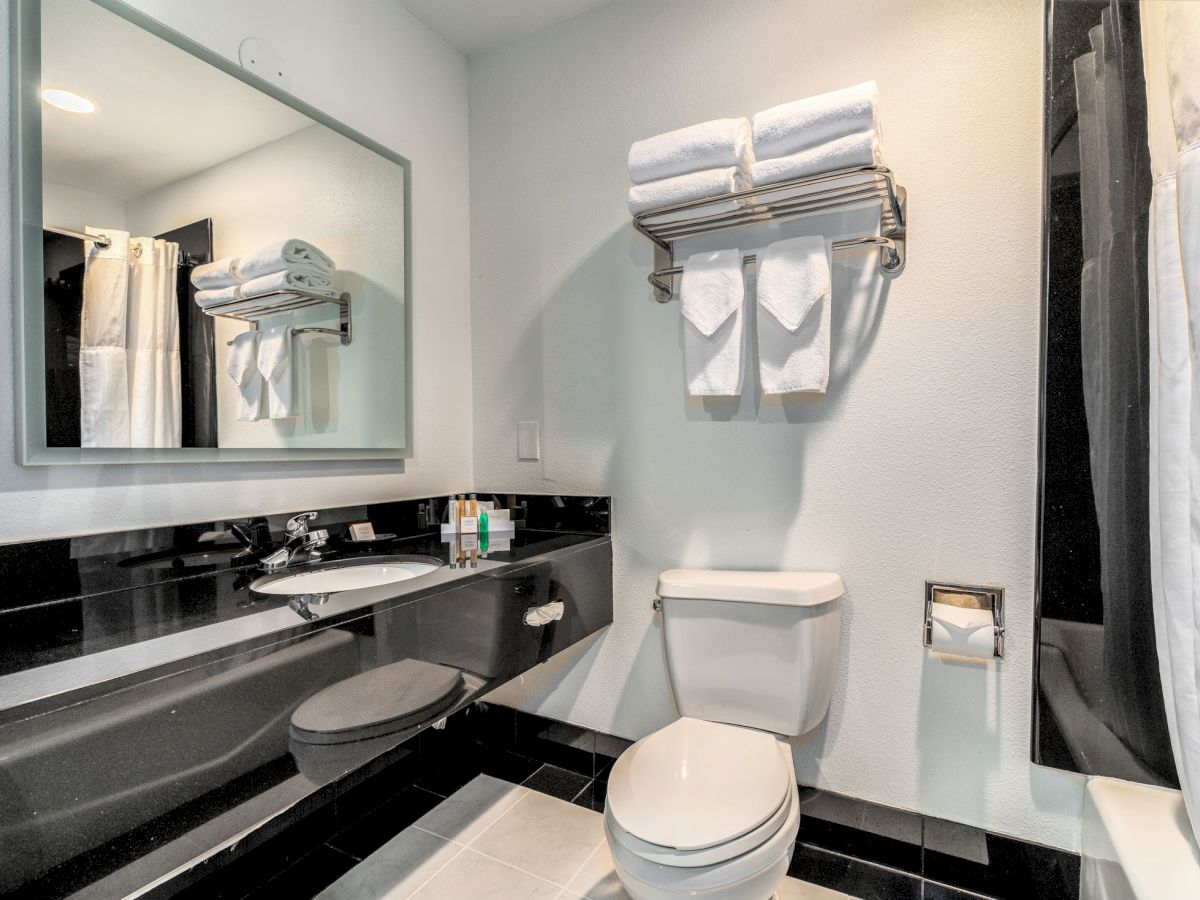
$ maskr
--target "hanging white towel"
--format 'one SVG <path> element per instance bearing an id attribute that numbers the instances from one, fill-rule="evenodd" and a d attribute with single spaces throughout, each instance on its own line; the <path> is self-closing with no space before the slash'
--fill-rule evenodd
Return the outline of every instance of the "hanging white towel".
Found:
<path id="1" fill-rule="evenodd" d="M 757 322 L 760 380 L 764 394 L 782 394 L 796 392 L 824 392 L 828 383 L 829 367 L 831 302 L 830 275 L 833 243 L 822 238 L 797 238 L 778 242 L 767 247 L 758 265 L 757 290 L 759 309 Z M 814 253 L 814 240 L 821 243 L 820 259 Z"/>
<path id="2" fill-rule="evenodd" d="M 688 393 L 695 396 L 736 396 L 740 394 L 742 379 L 741 357 L 743 338 L 744 279 L 741 253 L 737 248 L 693 254 L 684 262 L 680 288 L 681 313 L 684 319 L 684 359 Z"/>
<path id="3" fill-rule="evenodd" d="M 258 368 L 263 380 L 267 411 L 266 418 L 281 419 L 297 415 L 293 391 L 292 326 L 277 326 L 265 331 L 259 341 L 258 352 Z"/>
<path id="4" fill-rule="evenodd" d="M 231 257 L 200 265 L 194 268 L 191 275 L 191 283 L 198 290 L 206 291 L 219 289 L 237 285 L 242 280 L 239 276 L 237 267 L 240 258 Z"/>
<path id="5" fill-rule="evenodd" d="M 259 331 L 250 330 L 240 334 L 233 339 L 227 357 L 227 372 L 237 388 L 236 403 L 236 418 L 241 421 L 256 421 L 262 418 L 263 396 L 263 379 L 260 373 L 258 363 Z"/>
<path id="6" fill-rule="evenodd" d="M 745 189 L 748 185 L 745 172 L 736 166 L 695 172 L 630 187 L 628 198 L 629 211 L 634 215 L 659 207 L 726 194 Z M 703 210 L 700 215 L 712 214 L 712 208 Z"/>
<path id="7" fill-rule="evenodd" d="M 758 160 L 786 156 L 853 133 L 865 131 L 880 131 L 878 123 L 878 89 L 874 80 L 846 88 L 776 106 L 755 114 L 753 118 L 753 152 Z"/>
<path id="8" fill-rule="evenodd" d="M 248 299 L 268 293 L 297 289 L 332 297 L 337 295 L 330 275 L 313 267 L 305 266 L 299 266 L 258 277 L 241 285 L 238 290 L 241 297 Z"/>
<path id="9" fill-rule="evenodd" d="M 750 124 L 746 118 L 730 118 L 709 121 L 668 132 L 635 142 L 630 148 L 627 163 L 628 174 L 633 183 L 638 184 L 655 181 L 696 171 L 733 166 L 746 168 L 752 160 Z"/>
<path id="10" fill-rule="evenodd" d="M 308 242 L 297 239 L 287 239 L 273 243 L 241 256 L 237 263 L 237 275 L 243 282 L 295 266 L 310 266 L 332 275 L 337 266 L 330 257 L 318 248 Z"/>
<path id="11" fill-rule="evenodd" d="M 875 131 L 864 131 L 842 137 L 790 155 L 777 158 L 759 160 L 751 166 L 751 183 L 757 187 L 858 166 L 880 164 L 881 156 Z"/>
<path id="12" fill-rule="evenodd" d="M 81 400 L 81 447 L 128 447 L 130 442 L 128 377 L 126 343 L 129 233 L 113 229 L 85 227 L 86 234 L 106 236 L 110 243 L 104 248 L 91 241 L 85 243 L 85 264 L 81 326 L 79 371 Z"/>
<path id="13" fill-rule="evenodd" d="M 182 428 L 181 387 L 177 293 L 178 244 L 147 237 L 130 239 L 130 270 L 128 292 L 128 312 L 127 357 L 130 398 L 130 447 L 181 447 Z"/>

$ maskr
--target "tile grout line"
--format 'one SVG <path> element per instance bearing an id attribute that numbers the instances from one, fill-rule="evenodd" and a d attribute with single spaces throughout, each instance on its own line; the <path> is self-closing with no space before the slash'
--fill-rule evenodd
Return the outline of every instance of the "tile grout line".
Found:
<path id="1" fill-rule="evenodd" d="M 460 845 L 455 842 L 442 838 L 449 844 L 459 847 L 453 854 L 426 879 L 422 882 L 411 892 L 407 895 L 408 899 L 414 897 L 450 864 L 461 855 L 463 851 L 467 849 L 465 845 Z M 425 833 L 432 834 L 430 831 Z M 441 836 L 434 835 L 436 838 Z"/>

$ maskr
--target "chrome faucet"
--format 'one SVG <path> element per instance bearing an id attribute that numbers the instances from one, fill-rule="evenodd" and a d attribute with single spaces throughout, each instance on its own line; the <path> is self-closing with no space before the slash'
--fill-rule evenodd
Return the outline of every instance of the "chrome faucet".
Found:
<path id="1" fill-rule="evenodd" d="M 282 547 L 261 559 L 259 565 L 263 571 L 276 571 L 301 563 L 318 561 L 322 556 L 321 549 L 326 546 L 329 536 L 328 530 L 324 529 L 309 530 L 308 523 L 317 517 L 317 512 L 306 512 L 295 516 L 288 520 L 285 530 L 286 538 Z"/>

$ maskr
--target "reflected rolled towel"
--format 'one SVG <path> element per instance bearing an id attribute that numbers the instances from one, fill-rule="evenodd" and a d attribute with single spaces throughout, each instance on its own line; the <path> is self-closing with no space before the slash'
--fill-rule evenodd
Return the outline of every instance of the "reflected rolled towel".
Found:
<path id="1" fill-rule="evenodd" d="M 880 164 L 879 142 L 874 130 L 855 133 L 787 156 L 757 161 L 751 166 L 751 181 L 755 187 L 832 172 L 853 167 Z"/>
<path id="2" fill-rule="evenodd" d="M 301 290 L 333 297 L 337 296 L 330 274 L 307 267 L 296 267 L 268 274 L 246 282 L 239 287 L 239 294 L 244 299 L 249 299 L 277 291 Z"/>
<path id="3" fill-rule="evenodd" d="M 263 247 L 251 253 L 243 255 L 237 262 L 237 275 L 244 283 L 285 269 L 307 267 L 332 275 L 336 268 L 334 261 L 320 249 L 305 241 L 297 239 L 287 239 Z"/>
<path id="4" fill-rule="evenodd" d="M 201 290 L 196 292 L 195 297 L 196 303 L 203 309 L 216 305 L 234 302 L 241 298 L 240 286 L 237 284 L 219 289 Z"/>
<path id="5" fill-rule="evenodd" d="M 191 283 L 198 291 L 209 291 L 238 285 L 241 280 L 238 275 L 238 257 L 229 257 L 197 266 L 191 273 Z"/>

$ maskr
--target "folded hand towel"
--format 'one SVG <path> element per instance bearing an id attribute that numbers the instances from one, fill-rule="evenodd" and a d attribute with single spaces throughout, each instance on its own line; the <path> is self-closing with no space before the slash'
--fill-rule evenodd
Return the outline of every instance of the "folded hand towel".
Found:
<path id="1" fill-rule="evenodd" d="M 263 379 L 258 368 L 257 356 L 260 337 L 258 331 L 252 330 L 241 333 L 235 337 L 229 349 L 227 360 L 227 372 L 237 387 L 236 404 L 236 419 L 243 421 L 258 421 L 261 417 Z"/>
<path id="2" fill-rule="evenodd" d="M 758 266 L 757 291 L 759 310 L 757 329 L 761 387 L 764 394 L 780 394 L 801 391 L 824 392 L 828 383 L 831 306 L 830 274 L 832 242 L 819 238 L 799 238 L 773 243 L 765 251 Z M 820 242 L 819 259 L 813 240 Z"/>
<path id="3" fill-rule="evenodd" d="M 727 167 L 694 172 L 630 187 L 628 199 L 629 211 L 634 215 L 653 209 L 674 204 L 716 196 L 742 190 L 748 186 L 744 170 L 738 167 Z M 712 209 L 706 209 L 701 215 L 711 214 Z"/>
<path id="4" fill-rule="evenodd" d="M 740 393 L 742 376 L 741 355 L 743 330 L 742 317 L 744 286 L 741 252 L 735 249 L 693 254 L 684 264 L 680 288 L 681 311 L 684 318 L 684 358 L 688 393 L 697 396 L 735 396 Z"/>
<path id="5" fill-rule="evenodd" d="M 192 272 L 190 281 L 197 290 L 211 290 L 224 288 L 237 285 L 241 280 L 238 276 L 237 266 L 239 260 L 235 256 L 197 266 Z"/>
<path id="6" fill-rule="evenodd" d="M 240 286 L 240 296 L 247 299 L 273 292 L 297 289 L 329 296 L 337 296 L 330 275 L 310 267 L 296 267 L 262 276 L 246 282 Z"/>
<path id="7" fill-rule="evenodd" d="M 332 259 L 314 245 L 298 239 L 286 239 L 261 248 L 240 258 L 237 265 L 237 274 L 242 281 L 247 281 L 288 268 L 298 265 L 312 266 L 328 274 L 332 274 L 336 267 Z"/>
<path id="8" fill-rule="evenodd" d="M 237 284 L 218 289 L 200 290 L 195 293 L 195 302 L 203 309 L 219 304 L 231 303 L 241 298 L 239 287 Z"/>
<path id="9" fill-rule="evenodd" d="M 759 160 L 789 155 L 849 134 L 862 131 L 878 131 L 878 89 L 874 80 L 858 85 L 776 106 L 755 114 L 753 118 L 753 153 Z"/>
<path id="10" fill-rule="evenodd" d="M 258 356 L 258 368 L 264 382 L 267 402 L 267 417 L 271 419 L 287 418 L 296 414 L 293 391 L 292 367 L 292 326 L 276 326 L 265 331 L 259 341 Z"/>
<path id="11" fill-rule="evenodd" d="M 834 140 L 788 156 L 757 161 L 751 166 L 751 181 L 755 187 L 858 166 L 878 164 L 881 158 L 875 131 L 863 131 Z"/>
<path id="12" fill-rule="evenodd" d="M 640 140 L 631 145 L 627 163 L 630 180 L 637 185 L 701 170 L 737 166 L 744 168 L 752 162 L 750 123 L 746 118 L 712 120 Z"/>

